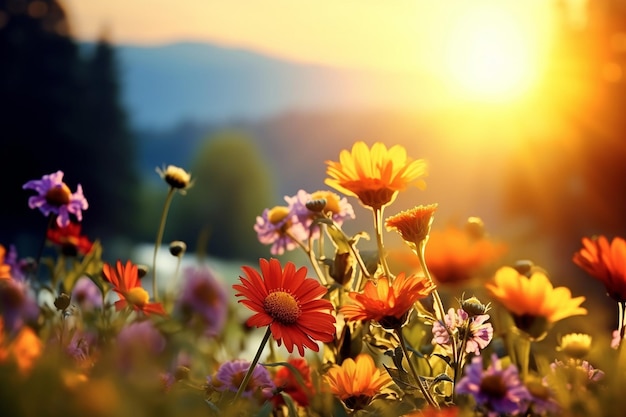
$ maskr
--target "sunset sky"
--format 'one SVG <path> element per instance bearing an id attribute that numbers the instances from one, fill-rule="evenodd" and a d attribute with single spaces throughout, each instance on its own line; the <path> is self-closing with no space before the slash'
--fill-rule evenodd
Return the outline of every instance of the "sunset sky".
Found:
<path id="1" fill-rule="evenodd" d="M 103 1 L 63 0 L 73 26 L 73 33 L 81 39 L 95 40 L 106 28 L 113 43 L 159 44 L 183 40 L 209 41 L 227 46 L 247 48 L 294 60 L 338 66 L 381 69 L 395 71 L 411 71 L 442 72 L 454 77 L 454 66 L 466 65 L 468 59 L 488 61 L 482 65 L 531 68 L 542 57 L 549 41 L 551 1 L 543 0 L 338 0 L 265 0 L 188 0 L 177 2 L 162 0 L 111 0 Z"/>

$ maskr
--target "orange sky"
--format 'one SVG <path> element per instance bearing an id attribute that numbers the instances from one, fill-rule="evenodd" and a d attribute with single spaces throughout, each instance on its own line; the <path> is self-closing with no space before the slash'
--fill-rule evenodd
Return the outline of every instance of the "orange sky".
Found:
<path id="1" fill-rule="evenodd" d="M 503 8 L 526 26 L 529 38 L 546 30 L 548 0 L 331 0 L 225 0 L 185 0 L 178 2 L 167 0 L 108 0 L 104 1 L 84 0 L 63 0 L 72 23 L 74 34 L 81 39 L 94 39 L 107 27 L 114 43 L 158 44 L 178 40 L 201 40 L 248 48 L 278 56 L 303 61 L 339 66 L 374 68 L 398 71 L 418 71 L 437 72 L 445 59 L 443 51 L 448 45 L 447 35 L 458 18 L 474 8 L 485 6 Z"/>

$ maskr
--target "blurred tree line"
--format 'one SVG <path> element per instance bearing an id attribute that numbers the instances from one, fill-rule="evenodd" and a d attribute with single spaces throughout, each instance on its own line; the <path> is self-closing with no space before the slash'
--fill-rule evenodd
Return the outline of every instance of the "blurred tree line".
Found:
<path id="1" fill-rule="evenodd" d="M 61 5 L 56 0 L 0 0 L 0 121 L 4 160 L 0 167 L 4 196 L 2 203 L 2 244 L 14 243 L 30 251 L 34 245 L 38 246 L 43 238 L 47 222 L 39 212 L 28 209 L 27 200 L 33 192 L 20 189 L 25 182 L 59 170 L 65 171 L 64 179 L 73 192 L 80 182 L 90 205 L 84 214 L 83 232 L 107 240 L 135 232 L 133 214 L 138 208 L 137 194 L 138 176 L 135 170 L 135 150 L 127 116 L 119 101 L 119 84 L 114 50 L 104 37 L 86 54 L 81 53 L 79 46 L 71 37 L 70 23 Z"/>
<path id="2" fill-rule="evenodd" d="M 73 192 L 80 182 L 90 206 L 84 213 L 83 231 L 90 239 L 103 241 L 105 259 L 129 258 L 134 244 L 154 242 L 167 187 L 164 182 L 145 181 L 148 174 L 158 178 L 156 172 L 139 173 L 136 135 L 131 126 L 130 119 L 121 102 L 119 71 L 115 50 L 104 33 L 96 44 L 88 48 L 73 39 L 67 14 L 57 0 L 0 0 L 0 122 L 3 162 L 0 166 L 3 196 L 1 200 L 0 245 L 15 244 L 21 256 L 35 256 L 43 240 L 47 222 L 38 210 L 29 210 L 27 202 L 32 190 L 21 190 L 25 182 L 61 170 L 65 172 L 64 180 Z M 198 243 L 208 254 L 229 258 L 256 259 L 267 251 L 256 241 L 252 227 L 256 216 L 273 198 L 269 181 L 251 141 L 239 137 L 231 141 L 226 137 L 198 153 L 193 167 L 182 167 L 192 172 L 195 186 L 182 200 L 175 199 L 165 232 L 164 244 L 176 239 L 187 241 L 190 250 L 195 250 Z M 163 155 L 165 165 L 168 156 Z"/>

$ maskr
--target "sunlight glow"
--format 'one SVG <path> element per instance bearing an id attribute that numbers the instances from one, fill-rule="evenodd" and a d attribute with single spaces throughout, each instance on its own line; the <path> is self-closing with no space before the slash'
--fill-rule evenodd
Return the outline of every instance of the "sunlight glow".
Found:
<path id="1" fill-rule="evenodd" d="M 469 10 L 452 19 L 446 42 L 446 56 L 444 62 L 444 76 L 449 76 L 451 88 L 464 98 L 482 101 L 509 101 L 519 97 L 528 91 L 536 79 L 539 65 L 536 29 L 523 21 L 515 11 L 492 3 L 487 3 L 482 7 Z"/>

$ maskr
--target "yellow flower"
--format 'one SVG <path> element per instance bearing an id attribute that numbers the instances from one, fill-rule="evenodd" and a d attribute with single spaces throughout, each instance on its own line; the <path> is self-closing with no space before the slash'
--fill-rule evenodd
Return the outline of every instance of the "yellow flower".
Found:
<path id="1" fill-rule="evenodd" d="M 341 366 L 334 364 L 323 377 L 328 384 L 332 393 L 343 401 L 349 409 L 359 409 L 365 407 L 377 393 L 391 382 L 390 376 L 386 373 L 382 373 L 376 366 L 372 358 L 368 354 L 360 353 L 355 360 L 349 358 L 344 360 Z"/>
<path id="2" fill-rule="evenodd" d="M 398 232 L 406 243 L 410 246 L 412 250 L 416 251 L 419 243 L 425 240 L 429 235 L 434 218 L 434 213 L 437 208 L 437 203 L 425 206 L 421 205 L 408 210 L 403 211 L 386 219 L 386 226 L 388 231 L 394 230 Z"/>
<path id="3" fill-rule="evenodd" d="M 589 352 L 591 348 L 592 341 L 592 337 L 590 335 L 581 333 L 571 333 L 564 335 L 561 339 L 560 344 L 557 350 L 564 352 L 567 355 L 575 359 L 580 359 L 586 356 Z"/>
<path id="4" fill-rule="evenodd" d="M 411 185 L 415 185 L 421 188 L 425 188 L 425 183 L 421 178 L 427 175 L 427 163 L 423 160 L 413 160 L 407 157 L 405 148 L 399 145 L 395 145 L 388 149 L 383 143 L 377 142 L 370 148 L 362 141 L 354 143 L 351 152 L 343 149 L 340 154 L 340 162 L 326 161 L 328 177 L 324 183 L 346 195 L 358 197 L 363 205 L 377 210 L 393 202 L 398 192 L 404 190 Z"/>
<path id="5" fill-rule="evenodd" d="M 587 314 L 586 308 L 580 306 L 585 300 L 584 296 L 572 298 L 570 289 L 563 287 L 554 288 L 545 273 L 540 270 L 533 271 L 530 277 L 521 274 L 515 269 L 511 267 L 502 267 L 496 272 L 494 282 L 485 285 L 488 290 L 513 316 L 516 327 L 534 338 L 542 338 L 552 324 L 567 317 Z"/>
<path id="6" fill-rule="evenodd" d="M 23 326 L 13 338 L 9 339 L 5 339 L 4 332 L 4 323 L 0 317 L 0 363 L 11 360 L 15 361 L 19 370 L 22 374 L 27 374 L 33 367 L 37 359 L 41 356 L 43 349 L 43 344 L 33 329 L 27 326 Z"/>

